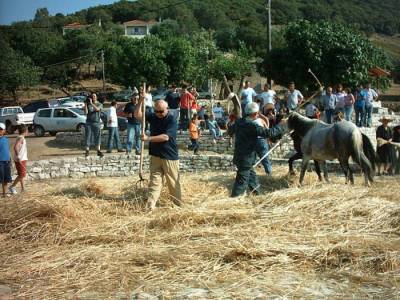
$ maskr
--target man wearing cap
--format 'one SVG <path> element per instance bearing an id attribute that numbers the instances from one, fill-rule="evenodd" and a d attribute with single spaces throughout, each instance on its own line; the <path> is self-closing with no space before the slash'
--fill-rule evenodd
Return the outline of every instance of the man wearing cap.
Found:
<path id="1" fill-rule="evenodd" d="M 287 120 L 282 120 L 281 124 L 277 125 L 272 128 L 264 128 L 256 123 L 259 113 L 259 104 L 252 102 L 246 105 L 245 110 L 247 117 L 244 117 L 236 121 L 233 125 L 229 127 L 229 134 L 234 133 L 236 137 L 235 142 L 235 147 L 233 161 L 237 168 L 237 172 L 235 182 L 232 190 L 231 197 L 236 197 L 245 193 L 248 188 L 252 194 L 259 194 L 259 183 L 253 168 L 256 158 L 256 145 L 259 137 L 266 138 L 272 138 L 279 137 L 284 131 L 281 125 L 285 124 Z"/>
<path id="2" fill-rule="evenodd" d="M 385 116 L 384 116 L 378 121 L 383 124 L 379 126 L 376 131 L 376 136 L 378 144 L 377 153 L 379 161 L 378 166 L 378 174 L 380 175 L 381 164 L 383 166 L 383 174 L 387 175 L 394 170 L 393 169 L 395 158 L 395 148 L 391 144 L 393 137 L 393 130 L 387 125 L 393 120 Z"/>

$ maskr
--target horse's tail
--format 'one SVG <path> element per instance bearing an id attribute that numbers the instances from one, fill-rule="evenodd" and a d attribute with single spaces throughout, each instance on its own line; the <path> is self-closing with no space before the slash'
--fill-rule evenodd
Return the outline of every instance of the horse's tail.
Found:
<path id="1" fill-rule="evenodd" d="M 375 168 L 374 169 L 375 163 L 375 152 L 373 147 L 368 137 L 363 134 L 358 130 L 354 130 L 352 134 L 352 151 L 351 156 L 354 161 L 359 164 L 362 170 L 368 177 L 370 181 L 373 181 L 373 177 Z M 372 162 L 369 160 L 368 156 L 371 156 Z M 368 140 L 364 143 L 365 138 Z M 366 149 L 366 152 L 363 150 Z"/>
<path id="2" fill-rule="evenodd" d="M 370 162 L 373 169 L 374 170 L 375 170 L 375 166 L 377 161 L 377 157 L 376 152 L 373 145 L 370 140 L 368 136 L 362 133 L 363 151 L 364 153 Z"/>

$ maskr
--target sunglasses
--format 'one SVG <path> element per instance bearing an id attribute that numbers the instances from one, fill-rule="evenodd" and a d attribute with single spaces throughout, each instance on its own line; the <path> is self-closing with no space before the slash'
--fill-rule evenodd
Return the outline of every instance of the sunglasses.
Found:
<path id="1" fill-rule="evenodd" d="M 156 110 L 153 112 L 160 114 L 164 113 L 164 110 Z"/>

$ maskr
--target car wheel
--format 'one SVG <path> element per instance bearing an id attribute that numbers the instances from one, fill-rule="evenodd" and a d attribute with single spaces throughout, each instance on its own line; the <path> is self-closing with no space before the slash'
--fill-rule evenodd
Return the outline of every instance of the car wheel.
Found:
<path id="1" fill-rule="evenodd" d="M 15 131 L 15 127 L 11 125 L 13 124 L 10 122 L 6 122 L 6 130 L 8 134 L 13 134 Z"/>
<path id="2" fill-rule="evenodd" d="M 48 133 L 52 136 L 56 136 L 57 132 L 53 131 L 52 131 Z"/>
<path id="3" fill-rule="evenodd" d="M 35 125 L 34 130 L 34 134 L 38 137 L 43 137 L 45 135 L 45 131 L 43 127 L 39 125 Z"/>
<path id="4" fill-rule="evenodd" d="M 77 132 L 79 132 L 83 133 L 85 130 L 85 125 L 83 124 L 78 124 L 77 128 Z"/>

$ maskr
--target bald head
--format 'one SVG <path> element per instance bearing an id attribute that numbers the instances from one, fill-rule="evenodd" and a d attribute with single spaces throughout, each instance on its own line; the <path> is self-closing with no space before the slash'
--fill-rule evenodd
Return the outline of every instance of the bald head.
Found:
<path id="1" fill-rule="evenodd" d="M 166 101 L 162 100 L 159 100 L 155 102 L 154 107 L 154 112 L 156 113 L 157 117 L 163 118 L 164 117 L 168 114 L 168 105 Z"/>

